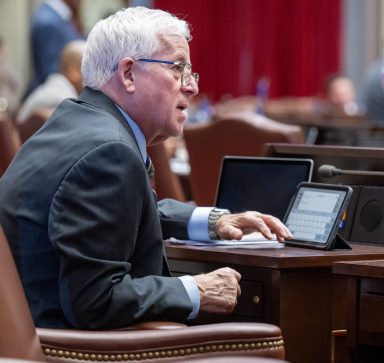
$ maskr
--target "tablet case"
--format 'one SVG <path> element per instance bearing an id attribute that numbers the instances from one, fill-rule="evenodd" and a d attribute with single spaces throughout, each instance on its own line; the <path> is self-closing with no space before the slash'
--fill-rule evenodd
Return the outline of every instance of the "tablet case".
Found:
<path id="1" fill-rule="evenodd" d="M 341 230 L 336 233 L 334 238 L 331 244 L 326 248 L 322 248 L 318 246 L 309 244 L 308 245 L 294 242 L 292 243 L 291 244 L 289 240 L 286 241 L 286 245 L 291 245 L 291 246 L 308 248 L 317 249 L 329 250 L 344 249 L 352 249 L 345 239 L 341 236 L 342 230 Z M 311 186 L 322 185 L 320 184 L 322 183 L 308 183 L 304 182 L 299 184 L 298 189 L 302 185 L 306 185 Z M 349 199 L 353 194 L 353 190 L 352 188 L 348 186 L 343 186 L 350 189 L 349 194 Z M 334 186 L 332 185 L 322 184 L 323 186 Z M 294 198 L 294 197 L 293 196 L 291 203 L 292 205 Z M 350 198 L 347 202 L 349 204 Z M 287 220 L 285 216 L 284 221 Z"/>
<path id="2" fill-rule="evenodd" d="M 335 236 L 333 243 L 331 244 L 329 249 L 327 250 L 345 249 L 352 249 L 352 248 L 342 236 L 337 233 Z"/>
<path id="3" fill-rule="evenodd" d="M 347 249 L 351 250 L 352 248 L 347 242 L 340 234 L 336 233 L 335 237 L 332 243 L 327 249 L 322 249 L 327 251 L 332 250 Z M 319 249 L 319 247 L 308 244 L 309 245 L 299 244 L 301 245 L 291 244 L 287 240 L 285 244 L 289 246 L 302 248 Z"/>

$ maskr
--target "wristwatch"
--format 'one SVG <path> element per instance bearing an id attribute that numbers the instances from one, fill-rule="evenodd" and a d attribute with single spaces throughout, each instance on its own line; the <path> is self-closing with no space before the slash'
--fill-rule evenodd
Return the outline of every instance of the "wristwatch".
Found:
<path id="1" fill-rule="evenodd" d="M 215 240 L 219 239 L 219 238 L 215 231 L 216 223 L 219 218 L 223 215 L 228 214 L 230 214 L 230 211 L 226 209 L 214 208 L 213 208 L 210 213 L 208 219 L 208 233 L 209 237 L 211 240 Z"/>

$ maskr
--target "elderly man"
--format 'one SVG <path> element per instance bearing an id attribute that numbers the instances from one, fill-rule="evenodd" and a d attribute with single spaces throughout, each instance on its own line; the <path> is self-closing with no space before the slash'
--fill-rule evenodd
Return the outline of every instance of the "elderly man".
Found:
<path id="1" fill-rule="evenodd" d="M 93 329 L 122 327 L 137 321 L 156 319 L 184 320 L 194 318 L 199 311 L 227 313 L 233 310 L 240 292 L 239 284 L 240 274 L 228 267 L 196 276 L 169 277 L 162 239 L 170 237 L 197 239 L 219 238 L 240 239 L 245 229 L 257 229 L 269 239 L 273 231 L 281 241 L 291 236 L 287 228 L 276 218 L 255 212 L 232 215 L 224 210 L 201 208 L 170 200 L 163 200 L 157 204 L 152 190 L 148 173 L 150 162 L 147 156 L 146 146 L 181 134 L 191 98 L 198 93 L 198 75 L 191 70 L 188 41 L 190 37 L 188 24 L 165 12 L 138 7 L 120 11 L 97 24 L 89 35 L 83 57 L 82 70 L 85 87 L 79 98 L 63 101 L 40 131 L 25 144 L 0 182 L 0 219 L 12 248 L 36 324 L 45 327 L 71 327 Z"/>

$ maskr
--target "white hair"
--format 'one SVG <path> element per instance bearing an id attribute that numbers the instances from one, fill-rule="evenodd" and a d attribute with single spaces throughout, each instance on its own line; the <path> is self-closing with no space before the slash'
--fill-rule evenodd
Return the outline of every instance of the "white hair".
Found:
<path id="1" fill-rule="evenodd" d="M 160 35 L 179 35 L 184 37 L 188 41 L 192 40 L 188 23 L 167 12 L 161 10 L 150 9 L 143 7 L 128 7 L 130 8 L 120 10 L 107 18 L 98 22 L 91 31 L 88 36 L 83 56 L 82 65 L 82 70 L 84 86 L 88 86 L 94 89 L 99 89 L 110 80 L 114 72 L 114 68 L 123 57 L 130 57 L 134 59 L 145 58 L 149 58 L 156 52 L 161 50 Z"/>

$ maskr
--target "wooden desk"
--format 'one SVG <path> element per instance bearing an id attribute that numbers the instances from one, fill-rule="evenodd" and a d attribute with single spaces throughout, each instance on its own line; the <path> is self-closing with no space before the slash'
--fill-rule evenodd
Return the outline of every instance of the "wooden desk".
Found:
<path id="1" fill-rule="evenodd" d="M 235 311 L 230 315 L 201 314 L 196 323 L 232 321 L 252 321 L 272 323 L 282 327 L 286 350 L 286 359 L 293 363 L 320 363 L 331 362 L 332 350 L 332 331 L 346 329 L 346 279 L 341 276 L 332 276 L 332 262 L 347 260 L 377 259 L 384 258 L 384 248 L 380 247 L 354 244 L 352 250 L 323 251 L 290 247 L 274 250 L 229 249 L 217 248 L 202 248 L 183 246 L 165 246 L 171 269 L 175 275 L 204 273 L 223 266 L 229 266 L 239 271 L 242 275 L 241 285 L 242 293 Z"/>
<path id="2" fill-rule="evenodd" d="M 350 349 L 352 362 L 359 362 L 370 363 L 384 361 L 384 317 L 383 313 L 384 299 L 384 260 L 374 260 L 372 261 L 364 261 L 342 262 L 333 264 L 333 273 L 347 276 L 348 280 L 347 301 L 348 299 L 347 314 L 347 344 Z"/>

